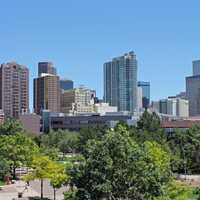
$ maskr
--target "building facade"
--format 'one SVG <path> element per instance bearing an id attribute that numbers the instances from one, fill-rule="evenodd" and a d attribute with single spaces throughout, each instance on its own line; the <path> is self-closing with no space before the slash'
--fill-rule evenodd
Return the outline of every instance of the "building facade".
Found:
<path id="1" fill-rule="evenodd" d="M 138 83 L 138 87 L 142 88 L 142 107 L 144 108 L 148 108 L 150 105 L 150 82 L 139 81 Z"/>
<path id="2" fill-rule="evenodd" d="M 70 90 L 74 88 L 74 84 L 72 80 L 69 80 L 63 79 L 61 80 L 60 81 L 60 88 L 63 90 Z"/>
<path id="3" fill-rule="evenodd" d="M 200 60 L 196 60 L 192 62 L 193 66 L 193 76 L 200 75 Z"/>
<path id="4" fill-rule="evenodd" d="M 194 76 L 186 77 L 186 90 L 187 98 L 189 101 L 189 115 L 192 116 L 196 116 L 200 115 L 200 75 L 196 75 L 198 76 Z"/>
<path id="5" fill-rule="evenodd" d="M 16 63 L 14 62 L 10 62 L 12 63 L 2 64 L 0 68 L 0 109 L 2 109 L 6 117 L 18 118 L 20 114 L 29 112 L 29 71 L 27 67 Z"/>
<path id="6" fill-rule="evenodd" d="M 61 96 L 61 110 L 62 112 L 67 114 L 76 115 L 82 113 L 90 113 L 94 112 L 94 91 L 86 88 L 76 88 L 72 90 L 70 90 L 62 91 Z"/>
<path id="7" fill-rule="evenodd" d="M 129 115 L 106 115 L 102 116 L 96 115 L 90 115 L 86 116 L 76 116 L 50 117 L 49 123 L 49 130 L 52 129 L 54 130 L 65 129 L 63 130 L 67 129 L 71 131 L 79 131 L 83 128 L 101 127 L 105 127 L 106 126 L 112 128 L 114 128 L 117 123 L 120 122 L 128 123 L 128 121 L 132 120 L 132 117 Z"/>
<path id="8" fill-rule="evenodd" d="M 60 83 L 59 76 L 54 75 L 50 74 L 41 74 L 40 77 L 34 79 L 34 112 L 37 114 L 41 114 L 41 111 L 44 110 L 49 110 L 53 112 L 59 112 L 60 110 Z"/>
<path id="9" fill-rule="evenodd" d="M 34 114 L 24 114 L 19 116 L 19 119 L 23 127 L 27 132 L 38 136 L 39 135 L 41 134 L 41 116 Z"/>
<path id="10" fill-rule="evenodd" d="M 155 111 L 159 113 L 182 118 L 186 118 L 189 117 L 189 104 L 188 100 L 182 99 L 175 96 L 164 99 L 163 99 L 157 102 L 153 102 L 153 111 Z"/>
<path id="11" fill-rule="evenodd" d="M 122 56 L 115 58 L 111 61 L 104 64 L 104 101 L 110 105 L 113 106 L 117 106 L 119 111 L 129 111 L 132 113 L 136 111 L 137 107 L 137 63 L 136 56 L 134 52 L 130 52 Z"/>
<path id="12" fill-rule="evenodd" d="M 53 64 L 52 62 L 39 62 L 38 65 L 38 77 L 43 73 L 55 75 L 57 74 L 56 69 Z"/>

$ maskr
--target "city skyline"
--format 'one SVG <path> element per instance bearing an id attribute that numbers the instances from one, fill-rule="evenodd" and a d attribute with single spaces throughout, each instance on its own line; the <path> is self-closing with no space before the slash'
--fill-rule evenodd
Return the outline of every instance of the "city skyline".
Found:
<path id="1" fill-rule="evenodd" d="M 1 6 L 4 8 L 0 14 L 1 31 L 0 36 L 0 62 L 5 63 L 14 60 L 19 63 L 29 66 L 30 72 L 30 108 L 33 108 L 33 94 L 32 90 L 33 86 L 32 80 L 37 76 L 37 63 L 41 61 L 52 61 L 60 74 L 65 78 L 74 80 L 76 86 L 82 84 L 97 91 L 97 96 L 103 97 L 103 75 L 102 64 L 111 58 L 132 50 L 137 54 L 139 75 L 138 80 L 151 82 L 151 99 L 156 100 L 168 96 L 173 95 L 185 90 L 185 77 L 191 74 L 192 61 L 200 58 L 198 45 L 200 28 L 197 26 L 200 15 L 198 9 L 200 3 L 196 1 L 188 2 L 177 1 L 175 2 L 171 0 L 166 2 L 154 1 L 149 2 L 143 1 L 138 2 L 128 0 L 122 3 L 118 2 L 112 0 L 108 2 L 104 0 L 100 2 L 84 1 L 77 6 L 77 2 L 70 2 L 62 1 L 58 2 L 40 1 L 28 2 L 23 0 L 13 2 L 9 1 L 3 2 Z M 115 12 L 110 13 L 110 9 L 115 5 Z M 7 14 L 8 7 L 11 14 Z M 83 69 L 87 74 L 83 76 Z"/>

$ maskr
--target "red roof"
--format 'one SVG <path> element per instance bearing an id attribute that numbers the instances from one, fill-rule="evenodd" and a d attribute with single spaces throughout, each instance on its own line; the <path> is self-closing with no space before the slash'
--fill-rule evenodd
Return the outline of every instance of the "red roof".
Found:
<path id="1" fill-rule="evenodd" d="M 178 121 L 179 120 L 175 121 L 164 121 L 161 123 L 161 127 L 164 128 L 190 128 L 196 125 L 199 125 L 200 127 L 200 120 L 182 120 Z"/>

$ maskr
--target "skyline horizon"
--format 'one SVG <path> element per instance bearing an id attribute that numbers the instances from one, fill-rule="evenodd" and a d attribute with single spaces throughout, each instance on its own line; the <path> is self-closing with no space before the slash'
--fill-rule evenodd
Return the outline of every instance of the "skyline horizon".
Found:
<path id="1" fill-rule="evenodd" d="M 83 86 L 90 89 L 94 89 L 96 92 L 97 96 L 99 99 L 103 99 L 103 92 L 101 96 L 98 95 L 100 90 L 92 88 L 90 86 L 80 83 L 76 83 L 73 78 L 61 76 L 59 72 L 59 67 L 58 69 L 54 61 L 52 60 L 42 59 L 44 60 L 37 61 L 37 70 L 33 73 L 37 75 L 36 76 L 32 76 L 33 74 L 31 72 L 30 68 L 28 64 L 18 62 L 17 60 L 13 60 L 7 61 L 0 63 L 1 64 L 14 62 L 23 66 L 25 66 L 29 69 L 29 91 L 32 91 L 32 92 L 29 93 L 29 108 L 31 112 L 33 112 L 33 86 L 32 88 L 34 78 L 37 78 L 38 70 L 38 64 L 41 62 L 51 62 L 56 69 L 57 71 L 57 75 L 59 76 L 60 80 L 72 80 L 74 83 L 75 88 L 77 88 Z M 140 82 L 140 81 L 149 82 L 150 84 L 150 102 L 155 101 L 156 101 L 167 98 L 171 96 L 175 96 L 180 93 L 183 92 L 187 92 L 184 90 L 182 90 L 178 92 L 175 94 L 168 95 L 161 97 L 156 98 L 158 99 L 153 99 L 151 95 L 152 91 L 151 80 L 138 79 L 137 81 Z M 131 50 L 124 52 L 117 56 L 112 57 L 114 58 L 107 59 L 107 61 L 102 64 L 102 69 L 104 64 L 104 63 L 108 62 L 114 59 L 130 52 L 134 52 L 136 54 L 136 58 L 138 62 L 138 56 L 134 50 L 132 48 Z M 196 61 L 200 60 L 198 58 L 191 61 L 191 64 Z M 185 78 L 193 75 L 191 73 L 189 76 L 188 74 Z M 138 71 L 140 69 L 138 64 Z M 191 69 L 192 69 L 192 65 L 191 65 Z M 31 76 L 31 80 L 30 82 L 30 78 Z M 103 77 L 103 72 L 102 75 Z M 103 86 L 103 83 L 102 84 Z"/>

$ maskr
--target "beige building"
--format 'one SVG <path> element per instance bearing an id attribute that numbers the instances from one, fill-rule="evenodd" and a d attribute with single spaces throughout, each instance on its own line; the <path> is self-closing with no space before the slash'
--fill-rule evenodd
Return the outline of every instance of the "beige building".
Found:
<path id="1" fill-rule="evenodd" d="M 16 63 L 15 62 L 11 62 L 6 64 L 2 64 L 0 68 L 0 109 L 2 109 L 5 115 L 5 117 L 11 117 L 18 118 L 20 114 L 29 112 L 29 71 L 27 67 Z"/>
<path id="2" fill-rule="evenodd" d="M 50 74 L 42 73 L 39 78 L 35 78 L 34 81 L 34 112 L 37 114 L 41 114 L 41 111 L 44 110 L 49 110 L 52 112 L 60 112 L 60 85 L 59 76 L 54 75 Z"/>
<path id="3" fill-rule="evenodd" d="M 94 107 L 93 109 L 94 101 L 94 91 L 90 90 L 86 88 L 80 87 L 82 88 L 78 88 L 70 90 L 63 91 L 61 94 L 61 112 L 74 115 L 82 113 L 89 113 L 94 112 Z"/>
<path id="4" fill-rule="evenodd" d="M 107 113 L 111 113 L 119 111 L 117 110 L 119 109 L 115 106 L 109 106 L 109 104 L 107 103 L 96 103 L 98 104 L 94 104 L 94 111 L 95 113 L 99 113 L 101 115 L 105 115 Z"/>

